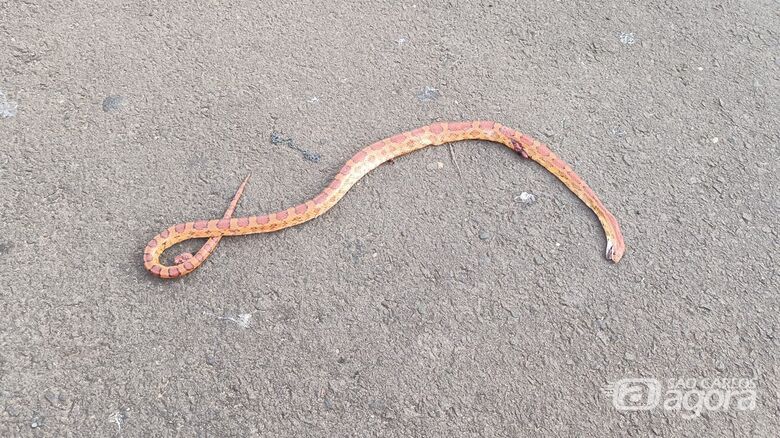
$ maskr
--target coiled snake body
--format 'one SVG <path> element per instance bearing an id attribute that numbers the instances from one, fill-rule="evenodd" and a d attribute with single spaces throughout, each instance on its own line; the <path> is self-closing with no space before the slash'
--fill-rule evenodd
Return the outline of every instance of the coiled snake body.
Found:
<path id="1" fill-rule="evenodd" d="M 170 227 L 153 238 L 146 247 L 144 253 L 144 267 L 153 275 L 163 278 L 179 278 L 197 269 L 215 249 L 222 237 L 271 232 L 297 225 L 320 216 L 336 204 L 354 184 L 370 171 L 386 161 L 428 146 L 463 140 L 486 140 L 500 143 L 541 165 L 558 178 L 596 214 L 606 234 L 606 257 L 614 262 L 618 262 L 624 254 L 625 247 L 618 223 L 592 190 L 570 167 L 540 142 L 515 130 L 491 121 L 465 121 L 436 123 L 399 134 L 372 144 L 355 154 L 341 169 L 330 184 L 315 197 L 291 208 L 266 215 L 236 218 L 232 216 L 249 177 L 243 181 L 232 200 L 222 219 L 204 220 L 182 223 Z M 209 238 L 206 242 L 194 255 L 187 253 L 176 256 L 175 266 L 163 266 L 160 261 L 161 254 L 168 248 L 180 242 L 195 238 Z"/>

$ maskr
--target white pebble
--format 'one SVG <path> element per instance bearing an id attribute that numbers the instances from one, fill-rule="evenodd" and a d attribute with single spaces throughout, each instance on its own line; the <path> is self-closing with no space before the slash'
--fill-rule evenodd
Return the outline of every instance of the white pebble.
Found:
<path id="1" fill-rule="evenodd" d="M 524 203 L 529 204 L 535 202 L 536 198 L 533 194 L 527 192 L 523 192 L 515 199 L 518 200 Z"/>

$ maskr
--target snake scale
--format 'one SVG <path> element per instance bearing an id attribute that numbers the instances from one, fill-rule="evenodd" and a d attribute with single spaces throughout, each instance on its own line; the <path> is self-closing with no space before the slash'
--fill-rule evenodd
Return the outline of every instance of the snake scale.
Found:
<path id="1" fill-rule="evenodd" d="M 515 130 L 491 121 L 461 121 L 436 123 L 398 134 L 370 145 L 355 154 L 341 169 L 329 185 L 313 198 L 288 209 L 265 215 L 233 218 L 233 214 L 249 177 L 243 181 L 221 219 L 203 220 L 176 224 L 161 232 L 150 241 L 144 251 L 144 266 L 151 274 L 165 279 L 182 277 L 197 269 L 209 256 L 223 237 L 272 232 L 300 224 L 320 216 L 336 204 L 356 182 L 373 169 L 387 161 L 425 147 L 463 140 L 486 140 L 499 143 L 538 163 L 558 178 L 596 214 L 606 234 L 606 257 L 614 262 L 618 262 L 624 254 L 625 245 L 617 220 L 607 209 L 594 192 L 569 166 L 540 142 Z M 174 266 L 166 266 L 160 263 L 161 254 L 168 248 L 180 242 L 198 238 L 208 239 L 194 255 L 185 253 L 176 257 Z"/>

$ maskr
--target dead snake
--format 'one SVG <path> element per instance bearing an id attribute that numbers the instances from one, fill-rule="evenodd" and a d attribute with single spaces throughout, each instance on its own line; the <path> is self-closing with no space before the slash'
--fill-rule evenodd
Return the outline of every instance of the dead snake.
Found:
<path id="1" fill-rule="evenodd" d="M 259 216 L 231 218 L 248 179 L 243 180 L 222 219 L 202 220 L 177 224 L 163 231 L 150 241 L 144 251 L 144 267 L 154 275 L 163 278 L 178 278 L 190 273 L 199 267 L 215 249 L 222 237 L 271 232 L 297 225 L 320 216 L 336 204 L 356 182 L 369 172 L 386 161 L 428 146 L 463 140 L 487 140 L 500 143 L 541 165 L 558 178 L 596 214 L 606 234 L 606 258 L 618 263 L 625 251 L 625 244 L 617 221 L 592 190 L 570 167 L 540 142 L 515 130 L 491 121 L 465 121 L 436 123 L 399 134 L 377 142 L 356 153 L 341 169 L 330 184 L 315 197 L 296 206 L 277 212 Z M 161 265 L 160 256 L 168 248 L 180 242 L 196 238 L 208 238 L 207 242 L 193 255 L 186 252 L 176 257 L 174 266 Z"/>

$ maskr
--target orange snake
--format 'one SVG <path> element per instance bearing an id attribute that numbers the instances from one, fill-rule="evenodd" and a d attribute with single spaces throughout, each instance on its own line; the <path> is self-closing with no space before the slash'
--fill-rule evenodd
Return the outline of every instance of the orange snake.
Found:
<path id="1" fill-rule="evenodd" d="M 297 225 L 320 216 L 336 204 L 354 184 L 370 171 L 387 161 L 430 145 L 436 145 L 463 140 L 487 140 L 500 143 L 528 158 L 534 160 L 558 178 L 596 214 L 606 234 L 606 257 L 617 263 L 625 253 L 624 241 L 617 221 L 592 190 L 574 171 L 543 144 L 532 138 L 512 129 L 491 121 L 465 121 L 436 123 L 396 135 L 373 144 L 356 153 L 341 169 L 330 184 L 315 197 L 299 205 L 267 215 L 236 218 L 232 216 L 249 177 L 244 180 L 237 191 L 222 219 L 204 220 L 177 224 L 163 231 L 150 241 L 144 250 L 144 264 L 146 269 L 154 275 L 163 278 L 176 278 L 186 275 L 198 268 L 215 249 L 222 237 L 271 232 Z M 209 238 L 195 254 L 184 253 L 176 257 L 174 266 L 163 266 L 160 261 L 161 254 L 168 248 L 180 242 L 197 238 Z"/>

